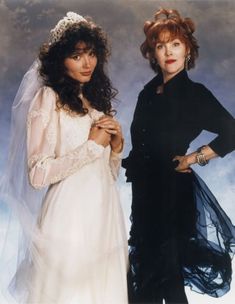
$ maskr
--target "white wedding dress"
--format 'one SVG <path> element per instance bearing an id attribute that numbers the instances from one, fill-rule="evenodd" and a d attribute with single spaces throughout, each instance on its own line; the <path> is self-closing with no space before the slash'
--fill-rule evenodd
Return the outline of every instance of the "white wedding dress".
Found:
<path id="1" fill-rule="evenodd" d="M 38 189 L 49 186 L 47 193 L 43 202 L 37 225 L 38 231 L 32 241 L 30 275 L 27 274 L 28 294 L 26 303 L 55 304 L 127 304 L 127 284 L 126 280 L 127 266 L 127 239 L 122 212 L 115 183 L 120 166 L 121 156 L 112 152 L 110 147 L 105 148 L 88 139 L 89 131 L 92 123 L 104 114 L 94 109 L 84 116 L 72 114 L 62 109 L 58 110 L 56 106 L 57 95 L 50 87 L 44 87 L 39 90 L 32 103 L 28 116 L 28 124 L 27 141 L 29 176 L 30 182 L 34 188 Z"/>

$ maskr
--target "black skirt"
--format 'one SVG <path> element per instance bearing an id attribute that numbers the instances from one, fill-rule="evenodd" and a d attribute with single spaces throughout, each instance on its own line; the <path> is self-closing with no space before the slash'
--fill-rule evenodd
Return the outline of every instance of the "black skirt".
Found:
<path id="1" fill-rule="evenodd" d="M 223 296 L 230 288 L 232 271 L 231 262 L 235 249 L 235 229 L 230 220 L 204 182 L 195 172 L 184 174 L 167 170 L 162 172 L 158 177 L 150 176 L 132 181 L 133 200 L 132 204 L 131 227 L 129 243 L 130 249 L 130 258 L 129 287 L 132 293 L 144 293 L 145 288 L 158 288 L 171 277 L 182 277 L 185 284 L 195 291 L 215 297 Z"/>

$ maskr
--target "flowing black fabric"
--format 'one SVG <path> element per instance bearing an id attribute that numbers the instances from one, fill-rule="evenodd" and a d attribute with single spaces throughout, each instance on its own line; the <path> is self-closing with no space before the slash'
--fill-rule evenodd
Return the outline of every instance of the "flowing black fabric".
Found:
<path id="1" fill-rule="evenodd" d="M 184 274 L 185 284 L 189 286 L 196 291 L 204 293 L 214 297 L 219 297 L 229 291 L 230 287 L 232 272 L 231 258 L 233 257 L 235 250 L 235 228 L 226 214 L 221 207 L 216 199 L 208 188 L 204 181 L 194 172 L 193 175 L 193 186 L 194 196 L 197 208 L 197 220 L 196 224 L 197 228 L 197 233 L 196 238 L 191 240 L 185 253 Z"/>
<path id="2" fill-rule="evenodd" d="M 157 190 L 157 186 L 152 188 L 151 182 L 147 180 L 133 183 L 133 195 L 131 236 L 129 240 L 130 252 L 129 290 L 131 303 L 145 303 L 147 299 L 151 303 L 157 303 L 157 298 L 164 288 L 165 281 L 168 288 L 172 277 L 177 278 L 175 282 L 185 281 L 181 284 L 190 286 L 194 291 L 207 294 L 214 297 L 220 297 L 230 290 L 232 271 L 231 261 L 235 250 L 235 228 L 215 198 L 201 178 L 194 171 L 190 174 L 181 174 L 183 179 L 192 182 L 193 203 L 188 200 L 190 196 L 178 208 L 179 212 L 172 214 L 168 204 L 164 211 L 161 211 L 155 200 L 151 198 L 152 192 Z M 148 182 L 148 192 L 143 191 Z M 177 290 L 182 289 L 182 285 L 178 284 Z M 166 297 L 167 292 L 162 294 L 162 299 Z M 188 194 L 192 190 L 188 188 Z M 149 208 L 155 201 L 155 205 Z M 172 288 L 168 291 L 172 293 Z M 182 301 L 179 303 L 188 303 Z M 188 204 L 187 209 L 184 207 Z"/>
<path id="3" fill-rule="evenodd" d="M 215 297 L 221 296 L 229 290 L 231 281 L 231 261 L 235 248 L 235 228 L 206 185 L 195 172 L 184 174 L 175 171 L 175 165 L 172 160 L 177 155 L 185 155 L 191 142 L 205 129 L 218 135 L 208 144 L 221 158 L 235 149 L 235 120 L 217 100 L 207 88 L 200 84 L 195 83 L 188 78 L 186 71 L 182 71 L 165 84 L 163 92 L 159 95 L 156 91 L 157 86 L 162 84 L 162 75 L 157 75 L 140 93 L 131 127 L 132 149 L 128 157 L 123 160 L 123 166 L 126 170 L 127 181 L 132 182 L 132 198 L 131 227 L 129 243 L 130 249 L 130 270 L 128 275 L 130 303 L 162 303 L 164 298 L 166 303 L 188 303 L 184 291 L 184 285 L 190 286 L 193 290 Z"/>

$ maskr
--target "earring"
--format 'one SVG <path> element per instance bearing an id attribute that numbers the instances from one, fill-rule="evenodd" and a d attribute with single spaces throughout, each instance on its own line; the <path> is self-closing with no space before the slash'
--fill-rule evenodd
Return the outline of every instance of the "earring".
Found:
<path id="1" fill-rule="evenodd" d="M 155 58 L 151 58 L 151 63 L 152 65 L 156 65 L 157 64 L 157 60 Z"/>
<path id="2" fill-rule="evenodd" d="M 155 58 L 151 58 L 150 61 L 150 65 L 152 69 L 156 72 L 160 71 L 159 70 L 159 66 L 157 60 Z"/>
<path id="3" fill-rule="evenodd" d="M 189 68 L 189 61 L 190 63 L 191 56 L 192 55 L 188 54 L 185 59 L 185 69 L 188 70 Z"/>

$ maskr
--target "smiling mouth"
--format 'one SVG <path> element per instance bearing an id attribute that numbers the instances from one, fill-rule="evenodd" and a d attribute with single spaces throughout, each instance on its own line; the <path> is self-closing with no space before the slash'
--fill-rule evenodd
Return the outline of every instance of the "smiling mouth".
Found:
<path id="1" fill-rule="evenodd" d="M 172 59 L 170 60 L 166 60 L 165 63 L 167 64 L 171 64 L 175 62 L 177 60 Z"/>

